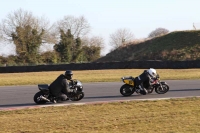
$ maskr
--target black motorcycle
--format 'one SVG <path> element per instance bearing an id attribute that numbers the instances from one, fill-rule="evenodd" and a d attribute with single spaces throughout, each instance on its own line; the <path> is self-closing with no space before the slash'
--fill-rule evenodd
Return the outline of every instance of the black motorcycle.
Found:
<path id="1" fill-rule="evenodd" d="M 156 93 L 159 94 L 164 94 L 169 91 L 169 86 L 166 82 L 160 81 L 160 77 L 158 75 L 157 77 L 151 80 L 152 81 L 147 81 L 143 83 L 144 88 L 146 88 L 148 92 L 148 93 L 152 93 L 155 90 Z M 122 80 L 125 84 L 121 86 L 120 91 L 120 93 L 124 96 L 128 96 L 132 95 L 135 91 L 138 92 L 140 92 L 136 90 L 139 90 L 139 87 L 134 84 L 134 77 L 130 76 L 126 77 L 123 77 L 121 78 Z"/>
<path id="2" fill-rule="evenodd" d="M 48 102 L 54 102 L 54 103 L 58 102 L 58 98 L 57 100 L 50 92 L 49 89 L 49 85 L 47 84 L 38 84 L 38 87 L 40 91 L 35 94 L 33 99 L 36 104 L 44 104 Z M 74 101 L 78 101 L 82 99 L 84 96 L 83 86 L 81 82 L 78 80 L 72 80 L 70 81 L 71 83 L 69 84 L 73 85 L 69 88 L 72 89 L 76 90 L 72 92 L 71 91 L 68 95 L 67 93 L 68 100 Z"/>

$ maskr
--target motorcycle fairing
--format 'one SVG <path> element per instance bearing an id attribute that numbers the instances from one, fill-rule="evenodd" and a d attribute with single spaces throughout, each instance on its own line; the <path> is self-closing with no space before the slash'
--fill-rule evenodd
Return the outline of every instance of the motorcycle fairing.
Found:
<path id="1" fill-rule="evenodd" d="M 129 85 L 134 86 L 134 78 L 131 76 L 127 76 L 129 77 L 123 77 L 121 78 L 124 83 Z"/>

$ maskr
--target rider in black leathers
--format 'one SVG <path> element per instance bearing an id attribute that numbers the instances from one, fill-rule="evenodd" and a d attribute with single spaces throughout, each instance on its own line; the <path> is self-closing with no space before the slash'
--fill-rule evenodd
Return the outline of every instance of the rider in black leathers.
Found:
<path id="1" fill-rule="evenodd" d="M 58 99 L 58 101 L 63 101 L 68 100 L 67 94 L 70 92 L 73 92 L 73 89 L 70 89 L 70 82 L 67 81 L 70 80 L 71 80 L 73 75 L 72 71 L 70 70 L 68 70 L 64 73 L 66 74 L 62 74 L 55 79 L 56 80 L 52 82 L 49 87 L 50 93 Z"/>
<path id="2" fill-rule="evenodd" d="M 151 68 L 147 70 L 143 70 L 145 71 L 140 75 L 134 79 L 135 85 L 139 87 L 139 90 L 136 90 L 136 92 L 142 94 L 142 95 L 146 95 L 148 93 L 147 89 L 149 89 L 144 87 L 144 83 L 147 82 L 151 83 L 152 79 L 156 78 L 157 74 L 155 69 Z"/>

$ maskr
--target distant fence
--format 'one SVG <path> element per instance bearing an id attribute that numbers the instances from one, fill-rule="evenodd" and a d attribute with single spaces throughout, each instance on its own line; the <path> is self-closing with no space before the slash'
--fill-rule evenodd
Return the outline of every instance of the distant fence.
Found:
<path id="1" fill-rule="evenodd" d="M 28 66 L 14 66 L 0 67 L 0 73 L 9 73 L 28 72 L 32 72 L 51 71 L 64 71 L 69 69 L 70 70 L 91 70 L 110 69 L 145 69 L 149 68 L 162 69 L 181 69 L 196 68 L 200 68 L 200 60 L 188 61 L 156 61 L 152 60 L 154 61 L 134 61 L 118 62 L 114 62 L 96 63 L 78 63 L 55 65 L 46 65 Z"/>

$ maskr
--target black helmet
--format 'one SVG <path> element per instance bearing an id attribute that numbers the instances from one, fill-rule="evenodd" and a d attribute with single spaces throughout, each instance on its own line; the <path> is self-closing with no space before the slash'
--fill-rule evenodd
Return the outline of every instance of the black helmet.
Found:
<path id="1" fill-rule="evenodd" d="M 65 75 L 65 76 L 69 81 L 70 79 L 71 81 L 72 77 L 73 74 L 71 70 L 66 70 Z"/>

